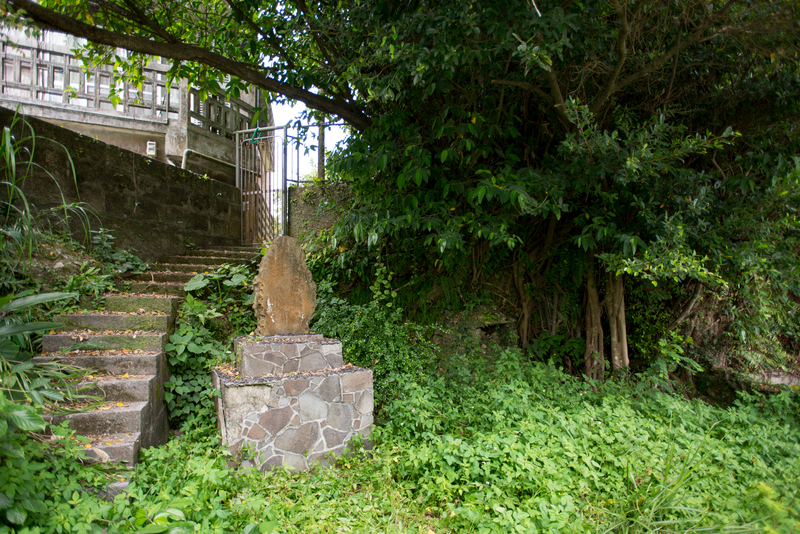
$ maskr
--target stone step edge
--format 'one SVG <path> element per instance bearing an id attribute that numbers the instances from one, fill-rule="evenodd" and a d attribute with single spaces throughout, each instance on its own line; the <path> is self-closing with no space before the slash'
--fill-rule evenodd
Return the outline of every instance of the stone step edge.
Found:
<path id="1" fill-rule="evenodd" d="M 138 309 L 143 309 L 149 312 L 158 312 L 166 314 L 168 316 L 176 315 L 180 304 L 184 299 L 179 296 L 154 293 L 134 293 L 116 292 L 101 295 L 104 309 L 108 311 L 119 311 L 135 313 Z M 93 302 L 89 302 L 87 307 L 93 307 Z"/>
<path id="2" fill-rule="evenodd" d="M 117 429 L 119 433 L 136 433 L 141 432 L 142 426 L 146 421 L 142 416 L 149 408 L 149 401 L 124 402 L 125 405 L 120 407 L 114 403 L 110 407 L 103 406 L 84 411 L 63 415 L 44 414 L 44 420 L 50 424 L 59 424 L 65 420 L 70 421 L 70 426 L 79 434 L 96 434 L 100 435 L 111 433 L 106 430 L 90 431 L 86 429 L 97 425 L 113 427 Z M 135 428 L 124 428 L 126 422 L 138 426 Z M 123 428 L 118 427 L 123 424 Z"/>
<path id="3" fill-rule="evenodd" d="M 107 313 L 94 312 L 90 313 L 73 313 L 56 316 L 54 321 L 66 325 L 55 332 L 60 333 L 65 328 L 85 330 L 97 329 L 103 331 L 126 332 L 130 331 L 151 332 L 168 331 L 171 321 L 171 315 L 166 313 L 153 313 L 121 312 Z M 134 328 L 137 324 L 141 325 L 141 328 Z M 108 328 L 116 325 L 121 328 Z M 162 331 L 161 326 L 168 327 Z M 147 329 L 149 325 L 153 329 Z M 101 323 L 106 323 L 106 327 Z"/>
<path id="4" fill-rule="evenodd" d="M 158 383 L 158 377 L 153 374 L 134 375 L 132 376 L 99 374 L 104 378 L 100 380 L 86 379 L 78 384 L 78 388 L 85 388 L 80 394 L 99 396 L 107 402 L 142 402 L 151 400 L 154 387 L 164 387 Z M 122 393 L 128 394 L 132 398 L 120 398 Z M 109 392 L 115 393 L 107 397 Z"/>
<path id="5" fill-rule="evenodd" d="M 158 380 L 165 380 L 169 377 L 166 368 L 166 357 L 163 350 L 143 351 L 137 354 L 124 352 L 117 350 L 110 351 L 73 351 L 62 354 L 57 352 L 49 352 L 32 358 L 33 363 L 56 361 L 62 364 L 96 371 L 101 373 L 112 374 L 120 376 L 126 374 L 163 377 Z"/>
<path id="6" fill-rule="evenodd" d="M 182 282 L 177 283 L 165 282 L 145 282 L 129 281 L 131 282 L 117 283 L 117 288 L 128 289 L 124 286 L 130 286 L 130 290 L 137 290 L 137 287 L 143 293 L 149 294 L 153 293 L 160 294 L 167 296 L 178 297 L 182 298 L 186 294 L 183 288 L 186 284 Z"/>
<path id="7" fill-rule="evenodd" d="M 138 463 L 139 453 L 141 449 L 140 432 L 134 432 L 130 433 L 119 433 L 90 436 L 84 436 L 90 440 L 85 449 L 87 456 L 92 458 L 100 463 L 112 462 L 113 463 L 124 463 L 127 467 L 132 468 Z M 99 454 L 95 451 L 102 451 L 103 454 Z M 103 457 L 104 453 L 108 458 Z"/>
<path id="8" fill-rule="evenodd" d="M 94 344 L 94 350 L 111 350 L 127 348 L 133 350 L 160 351 L 164 349 L 167 341 L 167 331 L 151 333 L 134 334 L 122 332 L 111 334 L 95 334 L 77 333 L 73 331 L 60 331 L 54 334 L 45 334 L 42 341 L 42 352 L 58 352 L 65 348 L 71 347 L 80 343 L 89 343 Z"/>

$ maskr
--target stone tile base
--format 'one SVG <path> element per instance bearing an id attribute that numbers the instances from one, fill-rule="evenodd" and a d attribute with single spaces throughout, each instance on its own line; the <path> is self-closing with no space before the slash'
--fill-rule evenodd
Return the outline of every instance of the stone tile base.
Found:
<path id="1" fill-rule="evenodd" d="M 249 452 L 241 454 L 261 470 L 265 470 L 284 465 L 300 470 L 307 469 L 312 462 L 324 461 L 328 453 L 343 454 L 347 442 L 358 433 L 368 440 L 373 419 L 373 382 L 371 370 L 349 366 L 337 369 L 300 373 L 288 376 L 248 377 L 236 380 L 217 370 L 212 371 L 213 384 L 222 393 L 216 400 L 219 426 L 224 441 L 232 453 Z"/>
<path id="2" fill-rule="evenodd" d="M 243 376 L 254 377 L 287 374 L 298 372 L 340 368 L 343 364 L 342 345 L 339 340 L 324 338 L 320 335 L 311 334 L 303 336 L 248 336 L 235 339 L 239 373 Z"/>

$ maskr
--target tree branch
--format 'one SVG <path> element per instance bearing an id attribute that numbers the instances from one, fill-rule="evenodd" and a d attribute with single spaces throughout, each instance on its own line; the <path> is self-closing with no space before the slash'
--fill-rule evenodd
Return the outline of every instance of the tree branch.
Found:
<path id="1" fill-rule="evenodd" d="M 726 4 L 715 12 L 715 18 L 709 17 L 707 21 L 699 26 L 686 41 L 678 42 L 669 50 L 659 58 L 653 61 L 648 65 L 642 69 L 630 75 L 609 87 L 609 84 L 602 90 L 600 95 L 594 100 L 591 107 L 592 111 L 599 110 L 610 96 L 616 92 L 655 71 L 665 64 L 668 60 L 676 56 L 685 49 L 718 36 L 724 32 L 720 31 L 707 36 L 702 35 L 712 27 L 715 21 L 721 19 L 724 14 L 731 8 L 735 0 L 727 0 Z"/>
<path id="2" fill-rule="evenodd" d="M 304 0 L 292 0 L 309 22 L 308 23 L 309 30 L 326 63 L 338 74 L 342 74 L 336 69 L 336 65 L 328 51 L 328 48 L 322 39 L 319 31 L 312 27 L 311 21 L 316 20 L 309 11 L 308 7 Z M 352 94 L 348 87 L 345 87 L 339 84 L 339 89 L 346 95 L 348 99 L 352 100 Z"/>
<path id="3" fill-rule="evenodd" d="M 553 100 L 551 96 L 546 93 L 541 89 L 539 87 L 529 83 L 512 80 L 507 80 L 495 79 L 491 81 L 491 82 L 496 84 L 514 86 L 522 88 L 532 92 L 546 101 L 548 104 L 553 105 Z"/>
<path id="4" fill-rule="evenodd" d="M 679 315 L 669 326 L 667 330 L 673 330 L 676 328 L 692 313 L 694 306 L 702 293 L 703 288 L 703 284 L 697 282 L 695 291 L 688 303 L 683 308 Z"/>
<path id="5" fill-rule="evenodd" d="M 623 68 L 628 56 L 627 40 L 631 30 L 631 23 L 638 15 L 645 3 L 645 0 L 637 0 L 632 11 L 630 20 L 626 12 L 618 0 L 612 0 L 618 18 L 620 22 L 621 28 L 617 38 L 617 61 L 614 70 L 601 91 L 597 96 L 590 106 L 590 110 L 596 114 L 614 90 L 616 82 Z"/>
<path id="6" fill-rule="evenodd" d="M 555 110 L 559 119 L 566 130 L 569 131 L 572 129 L 572 124 L 566 112 L 566 105 L 554 70 L 551 68 L 547 73 L 548 80 L 550 85 L 552 102 Z"/>
<path id="7" fill-rule="evenodd" d="M 32 21 L 43 28 L 55 30 L 85 38 L 95 43 L 121 48 L 149 55 L 166 57 L 173 60 L 197 62 L 230 74 L 265 90 L 280 94 L 290 99 L 302 101 L 310 108 L 338 116 L 359 130 L 363 130 L 371 126 L 371 120 L 363 111 L 347 103 L 324 97 L 310 91 L 268 77 L 251 65 L 230 59 L 218 53 L 183 43 L 166 43 L 152 40 L 142 37 L 123 34 L 90 25 L 42 6 L 30 0 L 6 0 L 9 6 L 25 12 Z"/>
<path id="8" fill-rule="evenodd" d="M 147 28 L 163 39 L 164 41 L 173 43 L 178 41 L 175 36 L 166 31 L 155 21 L 146 16 L 146 14 L 131 0 L 125 0 L 125 4 L 135 13 L 139 21 Z M 127 14 L 123 14 L 125 17 Z"/>
<path id="9" fill-rule="evenodd" d="M 225 0 L 226 3 L 234 13 L 236 13 L 256 34 L 261 36 L 261 38 L 268 42 L 278 50 L 281 58 L 285 61 L 290 70 L 296 70 L 296 66 L 290 57 L 288 57 L 279 40 L 277 40 L 272 36 L 267 34 L 257 25 L 253 22 L 251 18 L 236 5 L 233 0 Z"/>

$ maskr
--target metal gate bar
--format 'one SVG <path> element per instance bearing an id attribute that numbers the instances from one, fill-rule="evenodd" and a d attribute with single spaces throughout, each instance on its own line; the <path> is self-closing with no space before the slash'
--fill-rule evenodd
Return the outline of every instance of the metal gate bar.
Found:
<path id="1" fill-rule="evenodd" d="M 287 167 L 286 163 L 287 147 L 287 126 L 259 128 L 235 132 L 236 152 L 236 184 L 242 194 L 242 221 L 241 240 L 243 244 L 261 244 L 285 233 L 287 229 Z"/>
<path id="2" fill-rule="evenodd" d="M 299 134 L 300 130 L 316 127 L 340 126 L 344 123 L 322 123 L 311 125 L 296 125 L 291 135 L 289 131 L 291 122 L 283 126 L 275 126 L 235 131 L 236 153 L 236 186 L 241 190 L 242 206 L 242 223 L 241 240 L 243 244 L 262 244 L 288 232 L 288 183 L 301 184 L 300 175 L 300 148 L 304 137 Z M 289 142 L 294 144 L 293 149 L 296 153 L 289 157 Z M 290 175 L 297 175 L 290 179 Z"/>

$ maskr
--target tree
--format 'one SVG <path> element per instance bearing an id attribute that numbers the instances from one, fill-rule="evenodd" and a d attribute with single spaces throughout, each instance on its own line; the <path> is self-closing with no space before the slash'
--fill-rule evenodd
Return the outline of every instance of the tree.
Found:
<path id="1" fill-rule="evenodd" d="M 340 230 L 369 245 L 405 239 L 415 244 L 419 261 L 432 256 L 453 273 L 472 272 L 477 283 L 484 265 L 512 272 L 522 344 L 529 342 L 538 321 L 564 326 L 564 304 L 585 310 L 585 321 L 571 321 L 573 334 L 587 331 L 586 370 L 590 376 L 603 376 L 603 308 L 608 318 L 612 367 L 626 367 L 628 360 L 625 284 L 667 286 L 675 309 L 663 322 L 661 333 L 693 316 L 702 289 L 723 299 L 721 306 L 749 312 L 729 322 L 739 332 L 781 328 L 797 332 L 791 295 L 797 295 L 798 116 L 800 17 L 796 1 L 678 1 L 653 0 L 564 2 L 505 0 L 464 2 L 451 0 L 278 2 L 247 0 L 40 0 L 0 0 L 9 21 L 24 21 L 88 38 L 87 59 L 101 59 L 110 45 L 137 52 L 117 64 L 133 73 L 149 54 L 172 58 L 172 76 L 191 78 L 198 87 L 218 89 L 225 73 L 234 77 L 225 89 L 235 95 L 246 82 L 345 120 L 354 127 L 354 139 L 333 164 L 347 176 L 359 201 Z M 766 315 L 755 303 L 771 295 L 785 298 Z M 569 273 L 555 268 L 566 257 Z M 576 304 L 585 290 L 587 305 Z"/>

